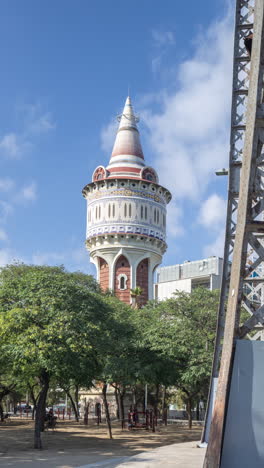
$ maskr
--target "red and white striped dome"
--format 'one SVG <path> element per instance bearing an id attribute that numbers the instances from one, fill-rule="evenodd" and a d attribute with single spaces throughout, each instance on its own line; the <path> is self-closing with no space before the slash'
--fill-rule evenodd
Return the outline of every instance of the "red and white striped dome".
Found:
<path id="1" fill-rule="evenodd" d="M 109 164 L 106 169 L 109 173 L 109 177 L 132 177 L 141 178 L 141 171 L 144 166 L 145 168 L 144 157 L 141 145 L 139 132 L 137 126 L 137 122 L 138 120 L 134 113 L 129 95 L 126 100 L 123 112 L 120 117 L 120 122 Z"/>

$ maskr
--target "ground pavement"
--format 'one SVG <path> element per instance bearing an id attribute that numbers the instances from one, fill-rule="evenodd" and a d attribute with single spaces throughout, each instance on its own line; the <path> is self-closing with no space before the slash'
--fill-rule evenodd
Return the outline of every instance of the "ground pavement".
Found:
<path id="1" fill-rule="evenodd" d="M 191 442 L 184 442 L 186 443 L 174 444 L 165 446 L 130 457 L 119 457 L 113 458 L 99 462 L 80 466 L 79 468 L 158 468 L 172 467 L 177 468 L 202 468 L 205 454 L 205 448 L 197 448 L 197 443 Z"/>

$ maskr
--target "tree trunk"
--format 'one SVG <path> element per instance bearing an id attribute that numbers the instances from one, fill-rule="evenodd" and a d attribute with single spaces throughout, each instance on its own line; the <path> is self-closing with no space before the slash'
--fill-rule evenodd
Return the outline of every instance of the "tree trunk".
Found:
<path id="1" fill-rule="evenodd" d="M 118 393 L 117 387 L 114 387 L 114 392 L 116 404 L 117 409 L 116 410 L 116 416 L 119 421 L 120 419 L 120 401 Z"/>
<path id="2" fill-rule="evenodd" d="M 76 404 L 70 392 L 68 391 L 66 391 L 67 394 L 70 400 L 72 408 L 74 412 L 75 418 L 76 421 L 79 422 L 79 418 L 78 409 L 76 408 Z"/>
<path id="3" fill-rule="evenodd" d="M 32 400 L 33 404 L 32 416 L 32 420 L 34 420 L 35 415 L 36 411 L 36 408 L 38 396 L 36 399 L 34 392 L 34 386 L 28 385 L 30 396 Z"/>
<path id="4" fill-rule="evenodd" d="M 2 402 L 0 402 L 0 421 L 3 422 L 4 420 L 4 414 L 3 409 Z"/>
<path id="5" fill-rule="evenodd" d="M 196 420 L 199 421 L 200 419 L 200 403 L 199 399 L 197 399 L 196 408 Z"/>
<path id="6" fill-rule="evenodd" d="M 187 400 L 187 409 L 188 421 L 188 425 L 189 429 L 192 429 L 192 401 L 191 397 L 188 397 Z"/>
<path id="7" fill-rule="evenodd" d="M 112 434 L 111 423 L 109 411 L 107 399 L 107 393 L 106 395 L 107 388 L 107 384 L 105 383 L 104 382 L 102 392 L 103 396 L 103 400 L 105 409 L 106 420 L 108 428 L 109 436 L 110 439 L 114 438 L 112 436 Z"/>
<path id="8" fill-rule="evenodd" d="M 162 404 L 162 420 L 165 425 L 167 425 L 167 413 L 166 396 L 166 386 L 163 387 Z"/>
<path id="9" fill-rule="evenodd" d="M 15 385 L 13 384 L 9 387 L 7 387 L 3 385 L 1 385 L 0 400 L 0 421 L 2 422 L 4 421 L 4 417 L 3 406 L 2 407 L 3 402 L 3 398 L 9 394 L 13 389 L 14 391 Z"/>
<path id="10" fill-rule="evenodd" d="M 124 402 L 125 390 L 123 389 L 120 393 L 120 405 L 121 417 L 121 421 L 122 429 L 124 429 L 125 423 L 125 417 Z"/>
<path id="11" fill-rule="evenodd" d="M 79 386 L 77 385 L 75 386 L 75 390 L 74 394 L 75 398 L 76 411 L 75 413 L 76 421 L 79 422 Z"/>
<path id="12" fill-rule="evenodd" d="M 84 415 L 84 425 L 88 425 L 88 419 L 89 411 L 89 407 L 90 403 L 88 402 L 87 404 L 85 400 Z"/>
<path id="13" fill-rule="evenodd" d="M 40 383 L 41 389 L 38 400 L 36 410 L 35 426 L 34 437 L 34 448 L 37 449 L 41 449 L 42 447 L 41 436 L 41 432 L 43 425 L 44 421 L 43 420 L 43 414 L 45 410 L 46 406 L 46 400 L 49 387 L 49 376 L 45 369 L 43 370 L 40 377 Z"/>
<path id="14" fill-rule="evenodd" d="M 44 432 L 45 426 L 46 409 L 46 400 L 45 403 L 42 408 L 41 419 L 41 432 Z"/>
<path id="15" fill-rule="evenodd" d="M 156 384 L 155 400 L 154 403 L 154 415 L 156 419 L 158 416 L 158 409 L 159 393 L 159 389 L 160 385 L 158 384 Z"/>

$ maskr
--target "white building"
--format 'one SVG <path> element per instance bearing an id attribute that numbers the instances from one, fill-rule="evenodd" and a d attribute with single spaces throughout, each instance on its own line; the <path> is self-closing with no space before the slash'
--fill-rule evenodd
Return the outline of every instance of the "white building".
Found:
<path id="1" fill-rule="evenodd" d="M 157 269 L 157 281 L 154 285 L 154 296 L 156 300 L 163 300 L 174 296 L 172 295 L 176 290 L 190 292 L 195 288 L 201 286 L 211 290 L 220 288 L 223 268 L 223 259 L 218 257 L 213 256 L 205 259 L 194 261 L 187 261 L 181 264 L 163 267 Z"/>

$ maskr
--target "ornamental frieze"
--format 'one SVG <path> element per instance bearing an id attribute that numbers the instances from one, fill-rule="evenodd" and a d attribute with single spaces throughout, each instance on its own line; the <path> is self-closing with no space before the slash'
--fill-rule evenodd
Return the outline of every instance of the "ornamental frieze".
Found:
<path id="1" fill-rule="evenodd" d="M 154 202 L 165 204 L 165 202 L 162 198 L 155 194 L 149 193 L 145 191 L 138 191 L 127 189 L 117 189 L 111 191 L 107 190 L 103 191 L 102 190 L 94 192 L 90 195 L 89 194 L 89 198 L 90 200 L 99 199 L 105 197 L 115 196 L 130 197 L 142 197 L 148 199 L 156 201 Z"/>

